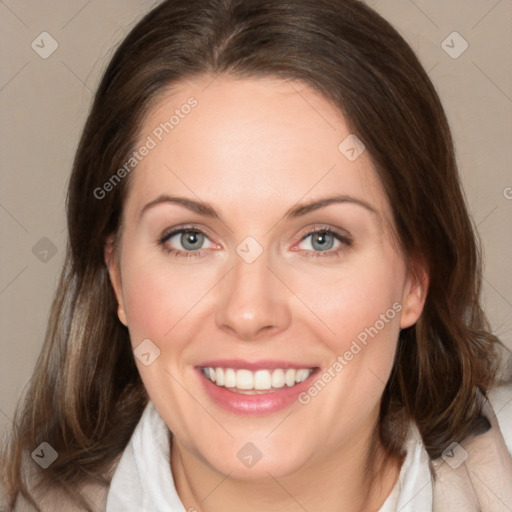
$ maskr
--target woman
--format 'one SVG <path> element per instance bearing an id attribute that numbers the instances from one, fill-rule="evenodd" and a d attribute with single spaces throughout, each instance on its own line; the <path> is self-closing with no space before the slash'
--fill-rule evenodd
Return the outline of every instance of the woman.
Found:
<path id="1" fill-rule="evenodd" d="M 499 340 L 492 334 L 480 305 L 480 255 L 460 186 L 449 128 L 438 96 L 414 54 L 397 32 L 372 10 L 356 0 L 180 0 L 161 3 L 134 28 L 116 52 L 102 80 L 78 148 L 67 196 L 69 247 L 41 356 L 4 460 L 4 480 L 9 510 L 288 511 L 349 511 L 505 510 L 512 506 L 509 409 L 510 387 L 498 386 Z"/>

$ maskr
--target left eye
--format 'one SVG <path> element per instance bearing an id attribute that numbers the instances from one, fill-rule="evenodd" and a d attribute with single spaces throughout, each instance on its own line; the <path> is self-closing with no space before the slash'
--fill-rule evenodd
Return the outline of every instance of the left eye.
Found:
<path id="1" fill-rule="evenodd" d="M 337 242 L 338 245 L 334 248 L 337 249 L 341 244 L 349 245 L 349 241 L 340 235 L 330 230 L 325 229 L 314 231 L 305 235 L 301 240 L 301 242 L 305 242 L 306 240 L 310 239 L 306 245 L 305 250 L 318 252 L 325 252 L 331 250 Z"/>

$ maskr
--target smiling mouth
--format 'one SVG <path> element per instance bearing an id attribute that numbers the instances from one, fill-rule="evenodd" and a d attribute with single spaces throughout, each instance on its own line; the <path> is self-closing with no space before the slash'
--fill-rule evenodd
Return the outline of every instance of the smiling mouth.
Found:
<path id="1" fill-rule="evenodd" d="M 315 368 L 308 368 L 294 369 L 290 368 L 284 369 L 279 368 L 271 369 L 264 369 L 253 371 L 246 369 L 238 369 L 218 367 L 200 367 L 201 372 L 205 378 L 217 386 L 228 390 L 237 393 L 249 395 L 266 394 L 276 392 L 285 388 L 290 388 L 305 381 L 315 370 Z"/>

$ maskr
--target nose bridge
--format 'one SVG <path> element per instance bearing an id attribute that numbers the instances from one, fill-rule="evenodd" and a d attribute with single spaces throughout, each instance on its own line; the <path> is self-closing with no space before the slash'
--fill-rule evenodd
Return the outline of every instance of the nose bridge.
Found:
<path id="1" fill-rule="evenodd" d="M 216 320 L 219 327 L 225 330 L 229 330 L 239 338 L 246 340 L 254 339 L 260 336 L 262 332 L 277 332 L 283 329 L 288 325 L 290 318 L 285 288 L 269 268 L 271 264 L 269 253 L 263 250 L 256 258 L 253 251 L 250 258 L 245 256 L 255 249 L 249 245 L 249 251 L 245 253 L 240 249 L 248 248 L 243 242 L 238 248 L 233 260 L 234 267 L 227 277 L 227 281 L 221 285 L 221 298 L 218 304 L 216 314 Z"/>

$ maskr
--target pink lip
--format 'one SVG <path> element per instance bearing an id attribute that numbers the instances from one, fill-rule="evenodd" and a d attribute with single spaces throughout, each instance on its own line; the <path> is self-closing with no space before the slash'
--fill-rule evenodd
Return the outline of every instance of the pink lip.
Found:
<path id="1" fill-rule="evenodd" d="M 304 391 L 310 386 L 311 380 L 318 373 L 318 368 L 304 381 L 291 387 L 285 386 L 275 391 L 265 394 L 251 395 L 247 395 L 231 391 L 226 388 L 218 386 L 205 377 L 200 368 L 196 368 L 198 376 L 202 383 L 207 394 L 212 401 L 227 411 L 240 415 L 257 415 L 270 414 L 281 410 L 289 406 L 296 401 L 299 394 Z M 215 366 L 209 362 L 203 366 L 213 366 L 224 367 L 217 360 Z M 288 368 L 309 368 L 306 366 L 288 366 Z M 232 360 L 226 367 L 234 368 Z M 240 368 L 251 369 L 247 365 Z M 263 366 L 258 363 L 257 369 Z M 277 364 L 276 368 L 284 368 Z M 270 370 L 273 366 L 266 366 Z"/>
<path id="2" fill-rule="evenodd" d="M 223 360 L 218 360 L 206 361 L 196 366 L 201 367 L 210 367 L 214 368 L 219 367 L 223 368 L 244 369 L 255 371 L 262 369 L 274 369 L 278 368 L 287 369 L 307 369 L 314 368 L 316 365 L 304 364 L 297 364 L 285 361 L 267 360 L 263 360 L 251 362 L 240 359 L 225 359 Z"/>

